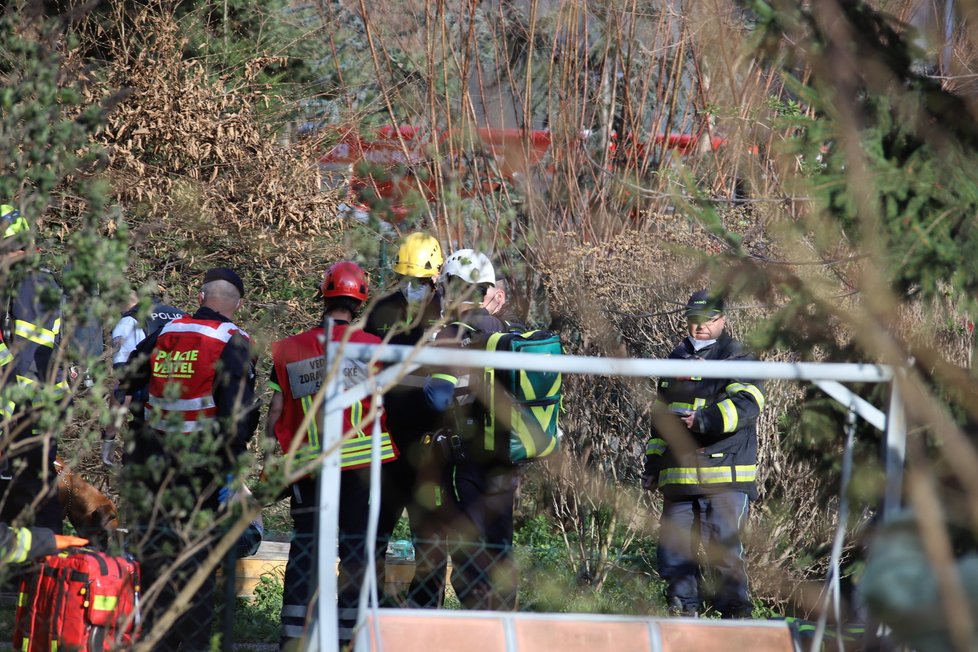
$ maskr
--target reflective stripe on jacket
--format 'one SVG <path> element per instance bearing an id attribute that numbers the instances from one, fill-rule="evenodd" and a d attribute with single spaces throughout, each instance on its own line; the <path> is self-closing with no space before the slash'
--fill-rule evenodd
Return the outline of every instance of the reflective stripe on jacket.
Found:
<path id="1" fill-rule="evenodd" d="M 247 334 L 233 323 L 198 319 L 187 316 L 171 321 L 161 330 L 150 360 L 151 370 L 145 414 L 148 424 L 156 430 L 181 432 L 187 434 L 204 430 L 214 423 L 217 412 L 213 392 L 217 363 L 226 345 L 235 333 L 247 338 Z"/>
<path id="2" fill-rule="evenodd" d="M 320 435 L 322 420 L 321 408 L 309 421 L 305 432 L 297 433 L 305 419 L 326 376 L 324 353 L 324 330 L 320 327 L 275 342 L 271 345 L 275 380 L 271 387 L 283 394 L 283 412 L 275 426 L 275 435 L 285 453 L 289 451 L 296 436 L 302 439 L 296 450 L 295 459 L 302 462 L 311 459 L 322 453 L 322 439 Z M 354 469 L 370 465 L 373 423 L 363 424 L 363 418 L 372 410 L 370 397 L 350 405 L 343 413 L 343 432 L 352 434 L 343 440 L 341 451 L 341 469 Z M 333 328 L 333 341 L 342 341 L 348 337 L 349 342 L 379 344 L 379 338 L 359 330 L 352 330 L 346 322 L 335 322 Z M 340 371 L 348 389 L 367 379 L 368 369 L 364 364 L 347 359 Z M 385 463 L 396 459 L 398 452 L 387 430 L 383 414 L 381 414 L 381 462 Z"/>
<path id="3" fill-rule="evenodd" d="M 23 563 L 56 552 L 56 540 L 53 532 L 42 528 L 11 528 L 5 522 L 0 522 L 0 566 L 10 563 Z"/>
<path id="4" fill-rule="evenodd" d="M 27 273 L 14 287 L 7 288 L 9 295 L 2 307 L 8 312 L 0 317 L 10 325 L 6 340 L 0 336 L 0 387 L 16 386 L 5 400 L 19 403 L 42 403 L 48 398 L 62 399 L 69 387 L 55 351 L 61 346 L 61 289 L 51 274 L 42 270 Z"/>
<path id="5" fill-rule="evenodd" d="M 662 434 L 653 432 L 646 446 L 646 474 L 656 478 L 665 497 L 676 498 L 728 490 L 743 491 L 752 498 L 756 498 L 757 454 L 756 421 L 765 402 L 760 383 L 737 380 L 688 377 L 684 378 L 664 378 L 659 380 L 657 402 L 673 410 L 691 410 L 697 413 L 695 432 L 690 432 L 696 447 L 682 453 L 672 451 Z M 740 344 L 723 333 L 713 345 L 696 352 L 686 338 L 670 355 L 669 359 L 710 360 L 753 360 Z M 664 413 L 658 419 L 678 418 Z"/>
<path id="6" fill-rule="evenodd" d="M 2 340 L 2 336 L 0 336 L 0 367 L 5 366 L 13 361 L 13 356 L 10 352 L 6 345 L 6 343 Z"/>

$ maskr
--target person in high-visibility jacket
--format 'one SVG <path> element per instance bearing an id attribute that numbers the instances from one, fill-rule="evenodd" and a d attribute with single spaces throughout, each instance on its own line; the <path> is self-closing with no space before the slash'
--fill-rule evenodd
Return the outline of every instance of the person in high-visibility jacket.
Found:
<path id="1" fill-rule="evenodd" d="M 405 375 L 385 396 L 384 401 L 390 432 L 401 453 L 398 460 L 384 467 L 384 488 L 380 519 L 383 530 L 392 529 L 406 510 L 415 552 L 415 572 L 404 602 L 409 607 L 440 608 L 445 598 L 448 557 L 442 537 L 443 528 L 438 511 L 429 499 L 432 494 L 428 448 L 423 443 L 426 437 L 440 426 L 442 417 L 427 406 L 423 390 L 429 371 L 423 366 Z M 397 289 L 374 303 L 366 317 L 365 331 L 396 345 L 415 346 L 432 342 L 442 316 L 442 298 L 436 285 L 444 261 L 441 246 L 436 238 L 423 232 L 409 234 L 400 245 L 391 269 L 398 277 Z"/>
<path id="2" fill-rule="evenodd" d="M 316 459 L 322 454 L 322 409 L 312 414 L 320 388 L 328 372 L 324 355 L 326 334 L 321 325 L 272 344 L 273 367 L 269 383 L 273 393 L 266 423 L 266 434 L 278 440 L 285 454 L 293 457 L 293 467 L 308 468 L 309 472 L 291 485 L 290 509 L 295 530 L 286 567 L 281 618 L 283 649 L 305 649 L 306 627 L 316 589 L 316 572 L 319 547 L 315 539 L 317 515 L 319 511 L 318 480 Z M 338 594 L 339 641 L 341 646 L 351 641 L 356 620 L 359 595 L 366 565 L 365 538 L 367 533 L 371 451 L 376 418 L 380 420 L 380 457 L 383 464 L 394 461 L 399 454 L 387 431 L 383 413 L 367 421 L 373 405 L 368 396 L 343 411 L 344 440 L 340 450 L 341 477 L 339 523 L 340 584 Z M 353 261 L 339 261 L 328 269 L 321 284 L 325 318 L 332 320 L 331 340 L 380 345 L 381 339 L 350 324 L 368 299 L 368 283 L 364 271 Z M 365 364 L 347 359 L 340 370 L 347 388 L 366 381 L 372 370 Z M 375 543 L 375 553 L 381 560 L 387 546 Z M 378 542 L 390 537 L 390 531 L 379 531 Z"/>
<path id="3" fill-rule="evenodd" d="M 0 209 L 0 252 L 6 269 L 0 288 L 0 324 L 5 324 L 0 341 L 0 499 L 0 520 L 26 522 L 58 532 L 62 530 L 63 511 L 58 501 L 54 463 L 57 453 L 57 438 L 38 427 L 42 412 L 49 409 L 62 410 L 69 386 L 59 361 L 61 346 L 61 290 L 51 272 L 29 265 L 27 248 L 30 225 L 25 216 L 11 204 L 1 204 Z"/>
<path id="4" fill-rule="evenodd" d="M 83 546 L 88 544 L 88 540 L 80 537 L 59 535 L 45 528 L 33 527 L 29 528 L 25 527 L 19 528 L 9 526 L 4 522 L 0 521 L 0 575 L 5 564 L 22 564 L 49 555 L 66 548 Z"/>
<path id="5" fill-rule="evenodd" d="M 183 310 L 164 304 L 158 298 L 153 298 L 147 314 L 141 314 L 139 297 L 136 292 L 132 292 L 130 298 L 130 307 L 123 314 L 111 331 L 111 341 L 113 354 L 112 361 L 115 373 L 121 374 L 138 344 L 150 334 L 156 333 L 168 323 L 186 314 Z M 102 434 L 101 455 L 103 463 L 107 466 L 113 466 L 117 441 L 116 437 L 123 424 L 125 413 L 129 402 L 122 389 L 118 388 L 109 395 L 112 408 L 112 421 Z M 133 429 L 141 429 L 143 416 L 141 409 L 132 413 L 133 419 Z M 140 406 L 145 402 L 146 396 L 134 397 Z"/>
<path id="6" fill-rule="evenodd" d="M 131 514 L 128 523 L 142 566 L 142 585 L 149 590 L 160 578 L 166 578 L 159 596 L 146 610 L 143 631 L 149 633 L 169 607 L 173 605 L 180 590 L 206 560 L 219 533 L 201 542 L 193 541 L 205 524 L 213 522 L 220 507 L 222 491 L 258 424 L 258 407 L 254 399 L 255 367 L 249 335 L 231 320 L 244 301 L 244 284 L 235 271 L 221 267 L 206 271 L 199 295 L 200 306 L 192 315 L 177 318 L 140 342 L 131 356 L 120 384 L 127 396 L 138 395 L 144 387 L 147 391 L 143 428 L 132 433 L 133 438 L 124 455 L 124 497 Z M 157 650 L 210 650 L 211 625 L 213 621 L 215 578 L 212 571 L 192 598 L 190 606 L 167 631 Z M 197 544 L 185 560 L 175 563 L 189 540 Z"/>
<path id="7" fill-rule="evenodd" d="M 719 577 L 719 586 L 712 602 L 723 618 L 738 618 L 751 616 L 742 532 L 747 520 L 750 500 L 756 499 L 757 445 L 756 421 L 765 403 L 760 383 L 734 379 L 690 378 L 663 378 L 658 381 L 654 431 L 647 443 L 643 485 L 648 490 L 658 488 L 664 496 L 658 551 L 658 571 L 666 581 L 669 613 L 695 617 L 701 610 L 699 549 L 702 544 L 706 563 Z M 753 356 L 723 331 L 726 324 L 722 297 L 703 289 L 690 295 L 685 311 L 688 334 L 668 357 L 692 361 L 753 360 Z"/>
<path id="8" fill-rule="evenodd" d="M 444 431 L 436 434 L 431 444 L 437 450 L 443 450 L 446 466 L 437 495 L 441 519 L 450 541 L 452 568 L 451 582 L 460 602 L 469 609 L 496 610 L 515 610 L 517 605 L 518 573 L 513 552 L 514 502 L 520 473 L 509 457 L 509 430 L 487 425 L 486 415 L 493 407 L 485 375 L 477 370 L 447 367 L 431 374 L 425 385 L 425 399 L 431 408 L 444 414 L 444 422 L 451 433 L 446 443 Z M 494 266 L 486 254 L 469 249 L 459 249 L 446 258 L 441 278 L 447 313 L 454 319 L 437 335 L 437 345 L 467 349 L 484 349 L 491 335 L 506 332 L 506 325 L 483 306 L 486 294 L 496 283 Z"/>

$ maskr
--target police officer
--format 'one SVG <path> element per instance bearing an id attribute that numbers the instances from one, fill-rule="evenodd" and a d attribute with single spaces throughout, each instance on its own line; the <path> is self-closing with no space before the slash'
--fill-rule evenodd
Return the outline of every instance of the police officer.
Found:
<path id="1" fill-rule="evenodd" d="M 254 395 L 255 376 L 249 336 L 230 320 L 241 305 L 245 288 L 238 274 L 226 267 L 207 270 L 199 295 L 200 306 L 194 314 L 176 319 L 143 340 L 132 354 L 122 385 L 128 395 L 146 388 L 145 424 L 126 453 L 124 478 L 127 502 L 133 511 L 129 530 L 136 530 L 144 585 L 148 589 L 162 577 L 167 578 L 157 599 L 149 607 L 143 629 L 146 634 L 174 602 L 177 594 L 209 555 L 213 539 L 204 540 L 181 564 L 174 563 L 189 538 L 199 535 L 199 528 L 211 523 L 220 506 L 219 493 L 258 424 Z M 212 571 L 174 626 L 166 632 L 158 650 L 208 650 L 214 609 L 214 575 Z"/>
<path id="2" fill-rule="evenodd" d="M 0 416 L 2 423 L 0 454 L 0 521 L 27 520 L 58 533 L 62 530 L 62 508 L 57 500 L 56 483 L 53 464 L 57 454 L 57 439 L 42 431 L 38 424 L 43 411 L 52 408 L 51 401 L 63 401 L 68 388 L 63 372 L 57 362 L 61 344 L 61 289 L 50 272 L 30 265 L 26 250 L 29 222 L 13 205 L 3 204 L 0 208 L 0 257 L 6 269 L 0 289 L 0 323 L 4 326 L 0 346 Z"/>
<path id="3" fill-rule="evenodd" d="M 651 490 L 658 487 L 664 497 L 658 552 L 659 573 L 667 582 L 668 609 L 673 615 L 697 616 L 703 606 L 699 588 L 700 565 L 698 553 L 701 543 L 706 553 L 705 563 L 717 573 L 720 584 L 713 603 L 723 618 L 748 618 L 752 612 L 741 532 L 747 521 L 750 500 L 756 498 L 757 433 L 755 423 L 765 403 L 760 384 L 734 379 L 686 378 L 661 378 L 658 383 L 657 410 L 653 420 L 657 425 L 647 445 L 643 487 Z M 672 360 L 754 360 L 739 342 L 726 335 L 723 298 L 705 289 L 691 294 L 685 309 L 688 334 L 669 356 Z"/>
<path id="4" fill-rule="evenodd" d="M 400 452 L 399 460 L 384 466 L 384 490 L 379 524 L 382 530 L 391 531 L 406 508 L 416 553 L 416 570 L 407 597 L 409 605 L 419 607 L 440 607 L 444 601 L 447 554 L 439 537 L 442 529 L 432 511 L 431 492 L 422 492 L 420 485 L 426 483 L 420 475 L 427 452 L 421 441 L 440 424 L 440 416 L 426 407 L 423 391 L 427 371 L 420 369 L 403 378 L 385 397 L 387 420 L 391 435 Z M 398 276 L 398 289 L 377 301 L 367 317 L 365 331 L 396 345 L 414 345 L 431 340 L 441 317 L 441 299 L 436 290 L 436 283 L 443 261 L 443 254 L 437 239 L 420 231 L 410 235 L 401 243 L 392 268 Z"/>
<path id="5" fill-rule="evenodd" d="M 273 394 L 266 423 L 266 433 L 278 440 L 284 453 L 292 456 L 296 466 L 308 465 L 323 452 L 318 428 L 322 422 L 321 411 L 309 419 L 306 428 L 300 431 L 327 371 L 324 364 L 325 333 L 321 325 L 272 344 L 273 369 L 269 381 Z M 371 451 L 374 424 L 362 421 L 371 409 L 371 400 L 367 398 L 347 408 L 343 415 L 343 430 L 347 434 L 341 449 L 341 477 L 339 523 L 340 586 L 338 593 L 339 640 L 341 648 L 352 640 L 365 564 L 365 538 L 367 533 Z M 316 517 L 319 510 L 318 477 L 312 472 L 292 484 L 290 510 L 295 528 L 286 568 L 281 616 L 282 632 L 281 649 L 305 649 L 306 620 L 313 611 L 310 604 L 317 593 L 315 581 L 317 565 Z M 351 326 L 351 322 L 369 298 L 365 272 L 353 261 L 340 261 L 331 266 L 325 274 L 320 289 L 324 304 L 325 317 L 332 320 L 332 341 L 379 344 L 381 339 Z M 369 370 L 364 364 L 347 359 L 341 372 L 348 388 L 367 380 Z M 381 459 L 384 464 L 394 461 L 398 454 L 381 416 Z M 379 537 L 389 537 L 390 531 L 377 533 Z M 379 556 L 387 546 L 377 546 Z"/>
<path id="6" fill-rule="evenodd" d="M 112 330 L 111 337 L 113 348 L 113 368 L 119 368 L 125 364 L 136 347 L 147 335 L 155 333 L 167 324 L 177 318 L 185 316 L 185 311 L 163 303 L 158 297 L 152 297 L 148 313 L 142 313 L 138 297 L 133 293 L 130 298 L 130 306 L 123 314 Z"/>
<path id="7" fill-rule="evenodd" d="M 483 375 L 466 369 L 449 370 L 430 375 L 425 390 L 428 404 L 446 415 L 445 423 L 449 434 L 448 444 L 433 442 L 452 456 L 443 477 L 445 502 L 440 512 L 452 538 L 452 585 L 465 607 L 476 609 L 516 609 L 517 571 L 512 557 L 513 537 L 513 505 L 518 476 L 516 467 L 510 461 L 509 432 L 501 428 L 486 432 L 486 410 L 491 409 L 490 388 L 483 386 Z M 482 307 L 487 293 L 496 283 L 494 268 L 487 255 L 463 248 L 449 256 L 445 263 L 441 279 L 446 310 L 454 320 L 437 335 L 436 344 L 481 349 L 491 334 L 506 331 L 506 325 Z"/>
<path id="8" fill-rule="evenodd" d="M 130 306 L 123 314 L 112 330 L 111 335 L 113 368 L 117 374 L 121 372 L 138 345 L 149 334 L 155 333 L 171 321 L 185 315 L 184 311 L 163 303 L 160 299 L 153 297 L 148 313 L 142 313 L 138 296 L 133 292 L 130 297 Z M 120 388 L 111 394 L 115 412 L 112 423 L 103 433 L 101 448 L 102 462 L 108 466 L 114 465 L 114 457 L 116 446 L 116 435 L 124 420 L 126 398 Z M 145 392 L 132 398 L 141 413 L 146 398 Z M 141 414 L 135 414 L 136 420 L 134 427 L 141 427 Z"/>

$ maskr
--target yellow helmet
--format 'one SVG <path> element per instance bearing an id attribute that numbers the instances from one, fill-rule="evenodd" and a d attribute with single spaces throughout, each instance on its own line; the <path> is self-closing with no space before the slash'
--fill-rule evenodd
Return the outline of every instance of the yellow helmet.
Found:
<path id="1" fill-rule="evenodd" d="M 29 231 L 29 224 L 27 220 L 13 205 L 3 204 L 0 207 L 0 227 L 3 231 L 3 239 L 9 238 L 25 232 Z"/>
<path id="2" fill-rule="evenodd" d="M 399 275 L 423 278 L 431 278 L 437 276 L 443 262 L 443 254 L 437 239 L 425 233 L 418 232 L 410 235 L 404 240 L 399 249 L 393 264 L 393 270 Z"/>

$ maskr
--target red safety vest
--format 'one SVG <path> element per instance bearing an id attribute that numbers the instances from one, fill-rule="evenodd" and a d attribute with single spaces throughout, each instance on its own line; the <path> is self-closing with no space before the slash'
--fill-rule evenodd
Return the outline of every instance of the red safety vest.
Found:
<path id="1" fill-rule="evenodd" d="M 279 389 L 283 395 L 283 411 L 274 428 L 276 437 L 284 451 L 289 451 L 296 435 L 302 439 L 296 451 L 296 460 L 302 461 L 314 458 L 323 450 L 319 434 L 322 421 L 322 410 L 310 420 L 305 432 L 297 433 L 327 373 L 324 356 L 324 330 L 320 327 L 274 342 L 272 346 L 272 356 Z M 343 440 L 341 451 L 341 469 L 351 469 L 369 466 L 372 442 L 373 424 L 363 424 L 362 419 L 371 409 L 370 397 L 350 405 L 343 413 L 343 433 L 354 433 Z M 346 360 L 341 370 L 348 388 L 368 378 L 368 369 L 364 363 Z M 380 416 L 381 438 L 381 462 L 385 463 L 396 459 L 398 453 L 387 430 L 383 412 Z M 379 344 L 381 339 L 357 329 L 349 332 L 349 342 Z M 333 341 L 343 341 L 350 325 L 341 323 L 333 326 Z"/>
<path id="2" fill-rule="evenodd" d="M 213 424 L 217 410 L 213 396 L 216 366 L 226 344 L 236 332 L 248 340 L 248 335 L 233 323 L 198 319 L 187 315 L 169 323 L 161 331 L 151 358 L 151 375 L 148 389 L 149 395 L 145 411 L 147 423 L 157 430 L 190 433 L 201 431 Z M 180 390 L 167 389 L 176 383 Z"/>

